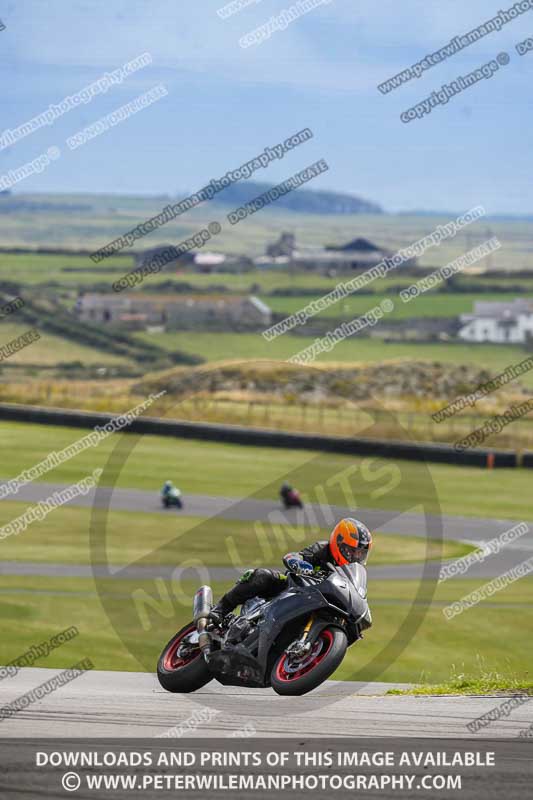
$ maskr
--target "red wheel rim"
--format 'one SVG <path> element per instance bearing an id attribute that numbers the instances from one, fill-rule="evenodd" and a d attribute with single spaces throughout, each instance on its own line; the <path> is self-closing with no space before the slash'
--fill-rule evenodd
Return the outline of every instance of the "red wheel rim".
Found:
<path id="1" fill-rule="evenodd" d="M 177 652 L 185 637 L 195 630 L 195 626 L 191 625 L 178 636 L 169 646 L 164 656 L 164 668 L 169 671 L 177 670 L 178 669 L 189 664 L 201 655 L 199 648 L 195 648 L 190 655 L 184 658 L 179 656 Z"/>
<path id="2" fill-rule="evenodd" d="M 311 672 L 327 655 L 330 651 L 333 644 L 333 635 L 329 629 L 325 629 L 320 634 L 315 644 L 314 649 L 319 645 L 318 650 L 315 655 L 311 655 L 310 661 L 305 660 L 301 669 L 294 671 L 288 671 L 289 662 L 286 653 L 279 659 L 276 670 L 276 678 L 281 681 L 286 682 L 291 682 Z"/>

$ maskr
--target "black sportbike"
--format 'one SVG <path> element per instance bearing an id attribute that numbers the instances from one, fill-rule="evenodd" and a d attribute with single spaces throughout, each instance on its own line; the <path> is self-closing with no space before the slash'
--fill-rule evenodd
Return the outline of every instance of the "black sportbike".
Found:
<path id="1" fill-rule="evenodd" d="M 224 685 L 251 687 L 271 687 L 280 695 L 302 695 L 316 688 L 338 668 L 348 647 L 362 637 L 362 619 L 371 620 L 367 599 L 367 576 L 365 568 L 359 564 L 341 566 L 330 565 L 328 572 L 308 577 L 288 573 L 287 589 L 269 601 L 256 597 L 243 604 L 240 614 L 221 626 L 211 621 L 212 593 L 209 586 L 200 587 L 194 598 L 194 621 L 182 628 L 166 645 L 159 659 L 157 671 L 160 684 L 168 691 L 183 693 L 196 691 L 214 678 Z"/>

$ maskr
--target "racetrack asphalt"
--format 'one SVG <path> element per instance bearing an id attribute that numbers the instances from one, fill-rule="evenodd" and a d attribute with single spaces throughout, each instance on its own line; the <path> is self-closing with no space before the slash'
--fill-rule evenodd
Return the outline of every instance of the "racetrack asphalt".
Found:
<path id="1" fill-rule="evenodd" d="M 161 688 L 155 675 L 147 673 L 91 671 L 27 706 L 1 722 L 4 737 L 62 737 L 66 739 L 81 737 L 157 737 L 177 726 L 186 726 L 186 736 L 209 737 L 226 737 L 251 724 L 259 737 L 293 737 L 388 736 L 472 738 L 466 724 L 498 706 L 505 698 L 494 696 L 386 696 L 389 688 L 403 688 L 404 684 L 361 684 L 338 681 L 328 681 L 312 693 L 298 698 L 280 697 L 269 689 L 243 689 L 236 687 L 223 687 L 214 681 L 195 693 L 187 695 L 169 694 Z M 4 706 L 58 674 L 60 670 L 24 668 L 16 676 L 0 681 L 0 707 Z M 533 701 L 518 706 L 508 715 L 495 720 L 476 734 L 476 738 L 515 737 L 533 721 Z M 185 724 L 194 712 L 207 707 L 213 711 L 207 724 L 190 727 Z"/>
<path id="2" fill-rule="evenodd" d="M 298 509 L 283 510 L 276 501 L 248 498 L 244 499 L 194 495 L 186 496 L 184 511 L 162 508 L 157 492 L 134 489 L 115 488 L 109 498 L 109 509 L 160 514 L 184 514 L 195 517 L 232 519 L 297 524 L 316 526 L 316 519 L 335 519 L 354 514 L 354 510 L 340 506 L 327 506 L 309 505 L 302 511 Z M 438 518 L 422 514 L 376 509 L 357 509 L 357 514 L 372 530 L 391 534 L 434 538 L 438 534 L 442 523 L 442 538 L 467 542 L 479 546 L 515 526 L 518 521 L 473 518 L 447 515 Z M 472 565 L 462 577 L 474 579 L 495 577 L 533 556 L 533 521 L 529 526 L 529 532 L 482 562 Z M 104 567 L 70 564 L 54 564 L 1 561 L 0 575 L 29 575 L 86 577 L 95 574 L 108 575 Z M 411 564 L 373 567 L 369 561 L 369 577 L 373 579 L 415 579 L 421 576 L 424 564 Z M 50 497 L 54 492 L 65 488 L 64 484 L 38 483 L 33 482 L 20 489 L 16 495 L 10 495 L 3 499 L 36 503 Z M 118 578 L 150 578 L 164 575 L 166 570 L 173 573 L 174 567 L 130 566 L 118 570 L 113 574 Z M 108 493 L 96 495 L 93 490 L 86 495 L 80 495 L 67 504 L 88 507 L 106 504 Z M 212 580 L 229 580 L 235 577 L 236 569 L 223 567 L 215 567 L 210 570 Z"/>

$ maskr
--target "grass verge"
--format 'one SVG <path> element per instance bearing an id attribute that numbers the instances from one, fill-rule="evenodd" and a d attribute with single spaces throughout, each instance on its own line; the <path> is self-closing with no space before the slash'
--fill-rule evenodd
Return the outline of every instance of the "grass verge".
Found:
<path id="1" fill-rule="evenodd" d="M 522 676 L 491 672 L 479 674 L 454 674 L 448 681 L 435 685 L 416 686 L 408 690 L 389 690 L 386 694 L 395 695 L 435 696 L 440 695 L 484 695 L 500 693 L 517 693 L 533 695 L 533 679 L 528 678 L 527 673 Z"/>
<path id="2" fill-rule="evenodd" d="M 184 516 L 173 510 L 162 514 L 115 511 L 109 513 L 106 534 L 107 563 L 118 565 L 135 563 L 177 565 L 191 559 L 198 559 L 210 566 L 279 566 L 284 553 L 329 536 L 329 530 L 291 525 L 278 525 L 274 536 L 269 526 L 245 521 Z M 23 533 L 3 539 L 0 546 L 0 560 L 69 564 L 90 564 L 89 534 L 92 509 L 72 506 L 56 509 L 43 520 L 34 522 Z M 371 558 L 371 566 L 419 562 L 440 557 L 441 547 L 438 542 L 428 541 L 424 538 L 376 533 Z M 5 502 L 0 503 L 0 527 L 24 512 L 28 504 Z M 473 551 L 474 547 L 455 541 L 445 541 L 442 546 L 442 558 L 456 558 Z"/>

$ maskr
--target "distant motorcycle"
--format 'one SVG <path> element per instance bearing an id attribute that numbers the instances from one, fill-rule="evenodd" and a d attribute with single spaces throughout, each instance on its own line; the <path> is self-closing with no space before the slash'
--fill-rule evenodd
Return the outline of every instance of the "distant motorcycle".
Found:
<path id="1" fill-rule="evenodd" d="M 281 494 L 282 501 L 284 505 L 285 509 L 296 507 L 303 509 L 303 503 L 301 499 L 300 493 L 295 489 L 291 489 L 290 491 Z"/>
<path id="2" fill-rule="evenodd" d="M 181 509 L 183 508 L 183 503 L 181 491 L 174 487 L 167 492 L 161 495 L 162 503 L 165 508 L 174 507 Z"/>
<path id="3" fill-rule="evenodd" d="M 367 573 L 362 565 L 356 563 L 344 566 L 331 566 L 322 575 L 302 576 L 288 572 L 287 589 L 271 600 L 255 597 L 244 603 L 240 614 L 221 624 L 213 622 L 209 616 L 213 601 L 211 587 L 203 586 L 196 593 L 193 606 L 193 621 L 183 627 L 166 645 L 159 659 L 157 673 L 161 686 L 169 692 L 186 693 L 198 690 L 214 678 L 224 685 L 257 688 L 272 687 L 279 695 L 302 695 L 318 687 L 339 667 L 349 646 L 362 638 L 362 620 L 370 617 L 367 599 Z"/>

